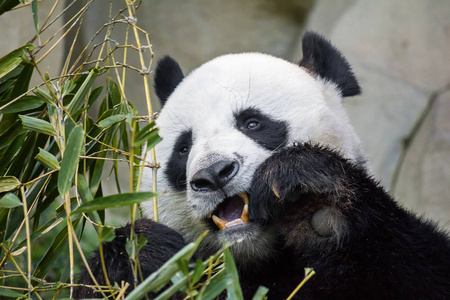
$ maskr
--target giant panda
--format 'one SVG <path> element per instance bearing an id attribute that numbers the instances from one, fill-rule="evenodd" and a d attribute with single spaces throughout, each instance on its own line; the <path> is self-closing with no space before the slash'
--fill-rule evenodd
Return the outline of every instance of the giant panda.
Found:
<path id="1" fill-rule="evenodd" d="M 308 31 L 303 38 L 303 58 L 298 65 L 261 53 L 229 54 L 209 61 L 185 77 L 177 62 L 168 56 L 159 61 L 155 74 L 155 90 L 163 106 L 156 123 L 163 140 L 155 148 L 161 167 L 157 175 L 158 189 L 164 193 L 158 199 L 159 223 L 144 219 L 137 223 L 136 230 L 153 241 L 141 251 L 144 277 L 154 271 L 187 242 L 193 241 L 206 230 L 210 231 L 195 254 L 200 258 L 206 258 L 222 247 L 223 241 L 232 242 L 231 250 L 237 266 L 245 299 L 250 299 L 260 284 L 269 288 L 268 299 L 285 299 L 304 277 L 304 267 L 313 268 L 316 273 L 296 296 L 300 299 L 450 299 L 450 244 L 448 236 L 433 223 L 419 218 L 396 203 L 373 178 L 370 165 L 342 104 L 343 98 L 360 94 L 360 88 L 348 63 L 341 53 L 320 35 Z M 120 231 L 116 241 L 105 245 L 110 281 L 128 280 L 124 247 L 129 229 Z M 153 217 L 153 205 L 150 201 L 141 205 L 147 218 Z M 152 178 L 151 171 L 144 172 L 143 186 L 150 190 Z M 94 269 L 99 269 L 97 253 L 89 262 Z M 93 296 L 85 289 L 78 296 Z M 90 280 L 88 276 L 82 276 L 85 284 Z"/>

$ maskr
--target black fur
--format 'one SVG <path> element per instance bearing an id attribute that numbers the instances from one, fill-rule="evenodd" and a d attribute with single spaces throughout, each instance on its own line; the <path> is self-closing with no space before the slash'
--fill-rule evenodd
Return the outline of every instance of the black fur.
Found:
<path id="1" fill-rule="evenodd" d="M 285 122 L 274 120 L 263 114 L 256 108 L 248 108 L 235 114 L 235 116 L 237 129 L 255 141 L 262 146 L 271 151 L 282 147 L 287 138 L 287 126 Z M 257 124 L 257 126 L 248 126 L 252 124 Z"/>
<path id="2" fill-rule="evenodd" d="M 184 131 L 178 138 L 176 142 L 165 172 L 165 177 L 166 175 L 172 187 L 180 191 L 186 190 L 187 181 L 186 176 L 186 167 L 189 153 L 192 146 L 192 131 Z"/>
<path id="3" fill-rule="evenodd" d="M 268 299 L 284 299 L 303 277 L 303 268 L 308 267 L 314 268 L 316 275 L 299 291 L 299 299 L 450 299 L 450 242 L 448 236 L 430 222 L 421 219 L 402 208 L 364 171 L 341 157 L 335 152 L 325 148 L 308 145 L 283 149 L 269 158 L 257 171 L 253 182 L 249 207 L 250 219 L 257 222 L 278 224 L 285 247 L 277 264 L 278 270 L 258 271 L 258 276 L 263 276 L 264 282 L 274 284 Z M 311 219 L 314 213 L 323 207 L 335 213 L 335 218 L 329 222 L 332 232 L 331 236 L 325 238 L 317 234 L 311 226 Z M 243 285 L 252 275 L 246 274 Z"/>
<path id="4" fill-rule="evenodd" d="M 334 82 L 340 90 L 342 97 L 354 96 L 360 94 L 361 90 L 348 62 L 345 58 L 334 46 L 321 36 L 313 32 L 306 32 L 302 40 L 303 57 L 299 64 L 300 66 L 304 67 L 323 79 Z"/>
<path id="5" fill-rule="evenodd" d="M 144 236 L 147 240 L 147 244 L 143 247 L 139 253 L 139 260 L 141 267 L 142 275 L 144 279 L 159 268 L 176 253 L 183 248 L 186 244 L 182 236 L 175 231 L 164 225 L 156 223 L 147 219 L 140 219 L 135 222 L 135 231 L 138 236 Z M 112 242 L 108 242 L 103 244 L 104 257 L 109 281 L 113 286 L 115 281 L 120 285 L 122 280 L 131 284 L 127 291 L 127 295 L 133 288 L 133 275 L 129 258 L 125 248 L 127 238 L 129 238 L 131 227 L 129 225 L 115 230 L 116 237 Z M 106 284 L 98 249 L 89 260 L 89 265 L 96 279 L 99 284 L 105 286 Z M 102 294 L 87 287 L 80 287 L 75 289 L 74 294 L 74 299 L 95 298 L 102 298 Z M 80 275 L 79 283 L 86 285 L 94 285 L 88 272 L 85 268 Z"/>
<path id="6" fill-rule="evenodd" d="M 174 59 L 169 56 L 165 56 L 158 62 L 155 73 L 154 83 L 155 91 L 161 103 L 161 108 L 165 104 L 168 98 L 172 93 L 181 81 L 183 80 L 184 76 L 180 66 Z"/>

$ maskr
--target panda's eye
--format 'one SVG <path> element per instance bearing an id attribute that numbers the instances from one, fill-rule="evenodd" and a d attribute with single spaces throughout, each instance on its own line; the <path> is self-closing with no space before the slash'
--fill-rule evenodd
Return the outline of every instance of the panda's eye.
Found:
<path id="1" fill-rule="evenodd" d="M 260 122 L 254 119 L 251 119 L 246 122 L 245 127 L 250 130 L 254 130 L 259 128 L 260 126 Z"/>
<path id="2" fill-rule="evenodd" d="M 182 155 L 187 154 L 189 152 L 189 148 L 187 146 L 183 146 L 179 149 L 179 153 Z"/>

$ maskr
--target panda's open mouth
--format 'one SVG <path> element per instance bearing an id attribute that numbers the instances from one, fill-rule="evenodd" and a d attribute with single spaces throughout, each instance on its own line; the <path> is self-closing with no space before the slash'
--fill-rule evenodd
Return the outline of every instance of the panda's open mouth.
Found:
<path id="1" fill-rule="evenodd" d="M 219 204 L 217 208 L 211 213 L 214 224 L 221 230 L 225 229 L 241 224 L 249 222 L 248 207 L 248 195 L 245 193 L 241 193 L 231 197 L 226 198 L 223 202 Z"/>

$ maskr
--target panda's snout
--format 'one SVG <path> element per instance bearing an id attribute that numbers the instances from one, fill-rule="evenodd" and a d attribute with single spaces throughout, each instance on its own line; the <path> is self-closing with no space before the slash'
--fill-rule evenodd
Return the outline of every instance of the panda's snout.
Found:
<path id="1" fill-rule="evenodd" d="M 237 173 L 239 169 L 239 163 L 234 160 L 222 160 L 212 164 L 211 166 L 202 169 L 196 172 L 191 178 L 190 185 L 193 190 L 197 192 L 210 192 L 219 190 L 223 188 Z"/>

